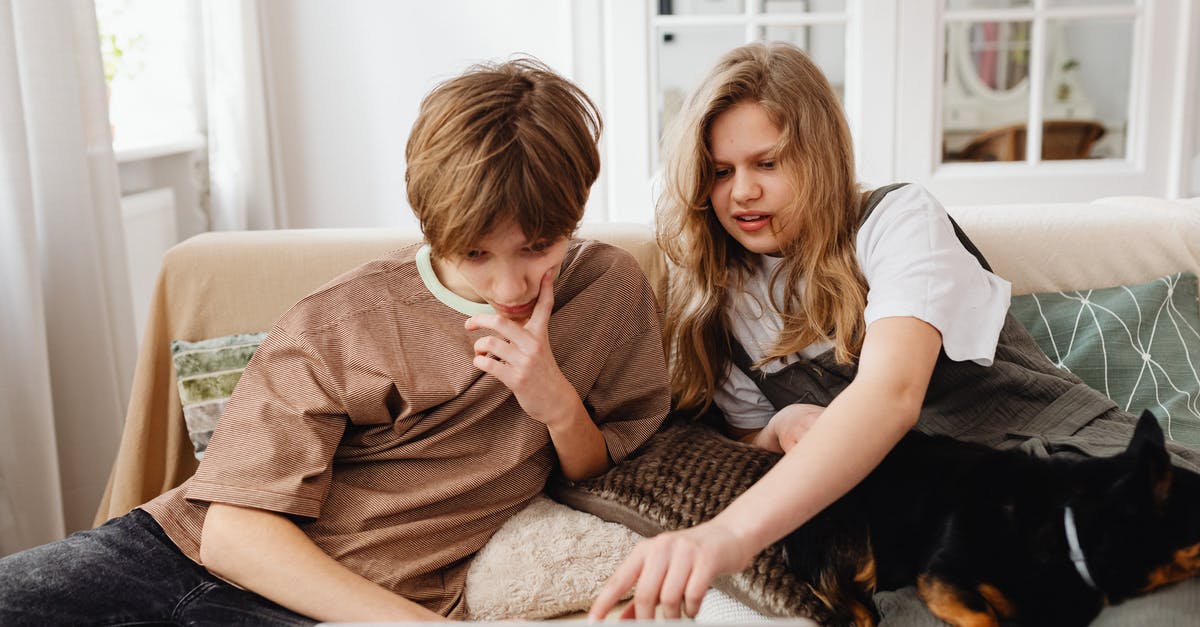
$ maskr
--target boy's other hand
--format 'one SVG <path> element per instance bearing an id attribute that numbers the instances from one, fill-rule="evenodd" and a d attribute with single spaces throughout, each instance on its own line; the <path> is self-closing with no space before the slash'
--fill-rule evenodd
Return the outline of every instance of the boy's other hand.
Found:
<path id="1" fill-rule="evenodd" d="M 481 314 L 469 318 L 464 325 L 468 330 L 489 329 L 498 333 L 478 340 L 474 343 L 475 355 L 472 362 L 477 368 L 494 376 L 512 390 L 523 409 L 533 418 L 549 426 L 555 421 L 570 419 L 573 415 L 571 409 L 580 401 L 577 392 L 562 373 L 555 360 L 548 337 L 548 323 L 554 304 L 553 284 L 554 270 L 545 273 L 541 281 L 536 304 L 529 318 L 522 323 L 496 314 Z"/>

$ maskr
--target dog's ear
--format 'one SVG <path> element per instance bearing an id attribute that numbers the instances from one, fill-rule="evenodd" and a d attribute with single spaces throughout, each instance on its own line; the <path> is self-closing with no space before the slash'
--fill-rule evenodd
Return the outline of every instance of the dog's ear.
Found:
<path id="1" fill-rule="evenodd" d="M 1148 446 L 1158 449 L 1162 449 L 1165 455 L 1165 439 L 1161 428 L 1154 414 L 1148 410 L 1144 410 L 1136 425 L 1128 450 L 1131 454 L 1138 454 L 1141 447 Z"/>
<path id="2" fill-rule="evenodd" d="M 1172 476 L 1170 458 L 1165 446 L 1165 438 L 1156 418 L 1150 411 L 1146 410 L 1140 417 L 1126 453 L 1133 457 L 1136 465 L 1134 475 L 1136 481 L 1143 482 L 1143 486 L 1149 486 L 1154 506 L 1159 509 L 1165 504 L 1169 491 Z"/>

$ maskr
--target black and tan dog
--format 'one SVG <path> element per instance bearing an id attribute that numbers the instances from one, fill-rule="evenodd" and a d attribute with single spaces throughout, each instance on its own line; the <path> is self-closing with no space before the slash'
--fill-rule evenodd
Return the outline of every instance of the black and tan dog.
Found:
<path id="1" fill-rule="evenodd" d="M 1200 570 L 1200 475 L 1170 465 L 1161 428 L 1149 412 L 1142 415 L 1126 452 L 1107 458 L 1040 459 L 1015 451 L 998 451 L 982 446 L 914 433 L 905 437 L 877 469 L 854 490 L 784 540 L 789 566 L 812 586 L 842 624 L 872 625 L 877 619 L 871 593 L 916 584 L 921 598 L 935 615 L 954 625 L 995 625 L 1004 620 L 1026 625 L 1085 626 L 1105 606 L 1196 575 Z"/>

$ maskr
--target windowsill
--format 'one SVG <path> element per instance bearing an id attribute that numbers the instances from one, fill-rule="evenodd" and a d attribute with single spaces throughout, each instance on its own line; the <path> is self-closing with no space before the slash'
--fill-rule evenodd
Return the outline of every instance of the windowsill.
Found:
<path id="1" fill-rule="evenodd" d="M 117 163 L 125 163 L 187 153 L 204 148 L 206 144 L 206 138 L 198 133 L 190 133 L 172 138 L 138 142 L 114 142 L 113 149 Z"/>

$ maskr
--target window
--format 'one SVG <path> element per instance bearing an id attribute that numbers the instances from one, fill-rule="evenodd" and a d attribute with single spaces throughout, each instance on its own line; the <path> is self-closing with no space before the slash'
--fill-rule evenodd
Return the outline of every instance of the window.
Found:
<path id="1" fill-rule="evenodd" d="M 944 47 L 942 97 L 942 162 L 952 162 L 1074 160 L 1125 157 L 1135 33 L 1143 10 L 1129 1 L 1106 5 L 1060 0 L 1035 6 L 1027 0 L 993 1 L 949 0 L 943 17 Z"/>
<path id="2" fill-rule="evenodd" d="M 606 123 L 605 182 L 608 219 L 649 221 L 653 197 L 649 183 L 659 161 L 657 142 L 662 130 L 701 75 L 731 46 L 758 39 L 785 39 L 804 47 L 839 88 L 854 140 L 859 178 L 868 186 L 903 180 L 923 184 L 947 204 L 1076 201 L 1119 195 L 1177 196 L 1190 190 L 1192 146 L 1200 118 L 1194 102 L 1200 68 L 1191 40 L 1200 38 L 1200 6 L 1172 0 L 666 0 L 637 2 L 603 0 L 601 14 L 605 45 L 603 65 Z"/>
<path id="3" fill-rule="evenodd" d="M 102 55 L 109 94 L 109 115 L 115 144 L 118 148 L 168 142 L 196 134 L 199 128 L 197 79 L 194 30 L 189 24 L 197 23 L 196 6 L 186 0 L 95 0 Z"/>
<path id="4" fill-rule="evenodd" d="M 866 46 L 891 46 L 895 34 L 884 30 L 868 33 L 854 26 L 863 23 L 854 17 L 864 0 L 662 0 L 652 1 L 603 0 L 599 24 L 592 22 L 596 14 L 579 11 L 576 29 L 599 26 L 603 33 L 602 60 L 589 59 L 583 50 L 576 65 L 600 64 L 604 80 L 594 90 L 603 94 L 606 123 L 603 178 L 594 196 L 604 198 L 604 219 L 619 221 L 651 222 L 654 199 L 651 181 L 659 166 L 658 141 L 666 124 L 679 111 L 684 98 L 722 54 L 734 46 L 757 40 L 786 40 L 804 48 L 824 70 L 843 99 L 854 137 L 891 133 L 891 75 L 875 80 L 876 69 L 853 61 L 866 56 Z M 885 180 L 889 174 L 880 172 L 884 155 L 876 149 L 860 147 L 859 169 L 871 179 Z M 894 16 L 894 8 L 880 6 L 879 15 Z"/>

